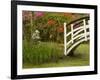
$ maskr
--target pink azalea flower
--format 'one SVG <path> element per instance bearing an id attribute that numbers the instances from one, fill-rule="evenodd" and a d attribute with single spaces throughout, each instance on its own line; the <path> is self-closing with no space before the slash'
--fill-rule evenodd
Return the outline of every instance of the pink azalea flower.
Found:
<path id="1" fill-rule="evenodd" d="M 35 18 L 40 17 L 41 17 L 45 14 L 42 12 L 34 12 L 34 16 Z"/>

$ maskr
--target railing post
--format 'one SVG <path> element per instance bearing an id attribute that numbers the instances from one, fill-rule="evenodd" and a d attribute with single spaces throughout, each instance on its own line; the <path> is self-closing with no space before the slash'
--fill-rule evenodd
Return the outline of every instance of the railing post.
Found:
<path id="1" fill-rule="evenodd" d="M 71 24 L 71 38 L 73 44 L 73 24 Z"/>
<path id="2" fill-rule="evenodd" d="M 83 23 L 84 29 L 85 41 L 87 41 L 87 37 L 86 26 L 86 22 L 84 18 Z"/>
<path id="3" fill-rule="evenodd" d="M 66 53 L 67 47 L 66 46 L 67 42 L 66 35 L 67 30 L 66 29 L 66 23 L 64 23 L 64 55 L 68 54 Z"/>

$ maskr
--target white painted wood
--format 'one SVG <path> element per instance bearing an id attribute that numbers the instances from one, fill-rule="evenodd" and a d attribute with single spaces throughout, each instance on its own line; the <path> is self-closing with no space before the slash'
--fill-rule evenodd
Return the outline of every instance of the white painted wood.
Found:
<path id="1" fill-rule="evenodd" d="M 81 27 L 76 28 L 73 30 L 74 32 L 78 30 L 83 28 L 83 26 L 79 26 Z"/>
<path id="2" fill-rule="evenodd" d="M 68 49 L 66 55 L 68 55 L 71 50 L 76 46 L 81 43 L 85 41 L 85 39 L 83 39 L 77 42 Z M 87 38 L 88 41 L 90 38 Z"/>
<path id="3" fill-rule="evenodd" d="M 66 48 L 67 41 L 66 34 L 67 32 L 66 27 L 66 23 L 64 23 L 64 55 L 66 55 L 66 54 L 67 46 Z"/>
<path id="4" fill-rule="evenodd" d="M 83 26 L 81 26 L 73 30 L 73 32 L 81 30 L 83 30 Z M 71 32 L 67 33 L 66 37 L 70 35 L 72 32 L 70 31 Z M 89 28 L 89 25 L 86 25 L 86 28 Z M 76 34 L 72 35 L 75 36 L 75 35 Z"/>
<path id="5" fill-rule="evenodd" d="M 73 24 L 71 24 L 71 34 L 72 44 L 74 42 L 73 37 Z"/>
<path id="6" fill-rule="evenodd" d="M 88 32 L 85 34 L 83 33 L 78 35 L 73 38 L 73 40 L 74 40 L 82 36 L 84 37 L 90 34 L 90 32 Z M 85 38 L 85 40 L 86 40 L 86 39 Z"/>
<path id="7" fill-rule="evenodd" d="M 76 34 L 75 32 L 73 36 L 76 37 L 74 36 L 79 35 L 77 34 L 81 32 L 85 29 L 82 28 L 82 29 L 77 30 Z M 90 26 L 86 25 L 86 29 L 90 28 L 88 27 Z"/>
<path id="8" fill-rule="evenodd" d="M 85 33 L 78 35 L 77 36 L 73 38 L 73 40 L 78 39 L 76 38 L 80 39 L 84 37 L 85 37 L 84 34 Z M 72 40 L 71 40 L 67 42 L 66 46 L 69 46 L 67 45 L 71 44 Z M 88 31 L 86 35 L 88 36 L 90 33 Z"/>
<path id="9" fill-rule="evenodd" d="M 76 32 L 75 32 L 73 36 L 75 37 L 76 36 L 85 29 L 81 29 L 79 30 Z"/>
<path id="10" fill-rule="evenodd" d="M 82 36 L 77 39 L 85 38 L 84 37 L 86 36 Z M 91 35 L 89 34 L 91 33 L 87 33 L 87 36 Z"/>
<path id="11" fill-rule="evenodd" d="M 67 46 L 72 43 L 72 40 L 71 40 L 67 42 L 66 46 Z"/>
<path id="12" fill-rule="evenodd" d="M 78 29 L 83 29 L 84 26 L 81 26 L 73 30 L 74 32 L 80 30 Z M 89 25 L 87 25 L 85 26 L 89 28 Z"/>
<path id="13" fill-rule="evenodd" d="M 73 28 L 73 24 L 71 24 L 71 31 L 67 33 L 66 23 L 64 23 L 64 55 L 68 55 L 70 51 L 72 50 L 74 47 L 81 43 L 81 42 L 89 40 L 89 37 L 86 37 L 90 35 L 90 32 L 87 32 L 87 30 L 85 30 L 89 28 L 89 24 L 88 25 L 86 25 L 86 22 L 85 19 L 83 19 L 83 26 L 81 26 L 75 29 Z M 67 38 L 69 35 L 71 35 L 71 40 L 67 42 Z M 79 41 L 78 41 L 74 43 L 74 41 L 75 39 L 78 39 Z M 84 33 L 80 33 L 80 32 L 84 31 Z M 67 46 L 72 45 L 70 47 Z M 74 44 L 72 44 L 73 42 Z M 80 39 L 82 39 L 80 40 Z M 79 33 L 80 33 L 80 34 Z"/>
<path id="14" fill-rule="evenodd" d="M 83 19 L 83 23 L 84 27 L 83 26 L 84 29 L 85 41 L 87 41 L 86 29 L 86 23 L 85 19 Z"/>
<path id="15" fill-rule="evenodd" d="M 67 33 L 66 38 L 68 36 L 73 32 L 69 31 L 71 32 Z"/>

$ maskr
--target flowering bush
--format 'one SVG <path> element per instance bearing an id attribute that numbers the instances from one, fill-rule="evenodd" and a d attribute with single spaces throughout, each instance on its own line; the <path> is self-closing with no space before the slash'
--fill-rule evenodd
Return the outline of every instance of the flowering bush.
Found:
<path id="1" fill-rule="evenodd" d="M 64 30 L 63 25 L 64 21 L 65 22 L 69 23 L 70 21 L 75 19 L 76 18 L 81 16 L 81 14 L 66 13 L 49 12 L 45 12 L 37 11 L 34 12 L 30 11 L 23 11 L 23 22 L 27 24 L 23 24 L 25 29 L 24 33 L 25 31 L 26 33 L 23 34 L 28 35 L 26 34 L 32 35 L 33 30 L 34 32 L 37 28 L 40 32 L 41 41 L 52 41 L 57 42 L 59 38 L 60 39 L 62 40 L 62 43 L 63 41 L 62 38 L 63 40 L 63 35 L 62 36 L 61 33 L 63 34 Z M 25 25 L 28 24 L 29 24 L 29 27 L 26 28 Z M 27 23 L 25 22 L 27 19 Z M 26 30 L 29 30 L 28 32 Z M 31 32 L 31 34 L 29 34 L 30 32 Z"/>
<path id="2" fill-rule="evenodd" d="M 42 12 L 34 12 L 34 18 L 38 18 L 44 16 L 44 13 Z"/>
<path id="3" fill-rule="evenodd" d="M 54 20 L 50 19 L 51 20 L 48 20 L 47 24 L 50 25 L 54 25 L 56 22 Z"/>
<path id="4" fill-rule="evenodd" d="M 64 28 L 65 27 L 61 26 L 57 28 L 57 32 L 60 33 L 64 32 Z"/>

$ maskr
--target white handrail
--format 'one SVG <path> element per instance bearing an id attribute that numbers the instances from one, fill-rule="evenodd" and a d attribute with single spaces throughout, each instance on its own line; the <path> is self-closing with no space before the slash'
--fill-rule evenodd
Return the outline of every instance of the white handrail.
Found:
<path id="1" fill-rule="evenodd" d="M 74 28 L 74 32 L 80 29 L 83 29 L 83 26 L 81 26 L 75 29 Z"/>
<path id="2" fill-rule="evenodd" d="M 66 36 L 67 37 L 68 36 L 73 32 L 70 31 Z"/>
<path id="3" fill-rule="evenodd" d="M 73 35 L 75 36 L 84 30 L 83 28 L 81 29 L 80 29 Z M 88 27 L 90 26 L 86 25 L 86 29 L 90 28 Z"/>
<path id="4" fill-rule="evenodd" d="M 71 40 L 67 42 L 66 46 L 67 46 L 72 43 L 72 40 Z"/>
<path id="5" fill-rule="evenodd" d="M 90 32 L 88 32 L 85 34 L 83 33 L 78 35 L 73 38 L 74 40 L 82 36 L 87 37 L 88 34 L 89 36 Z"/>
<path id="6" fill-rule="evenodd" d="M 72 31 L 75 32 L 83 29 L 83 26 L 81 26 L 77 28 Z M 67 33 L 66 37 L 70 35 L 72 32 L 70 31 L 71 32 Z M 87 26 L 86 24 L 86 28 L 89 28 L 88 24 Z M 74 35 L 75 35 L 75 34 L 74 33 Z"/>
<path id="7" fill-rule="evenodd" d="M 82 34 L 78 35 L 77 36 L 73 38 L 73 40 L 77 39 L 81 39 L 81 38 L 85 37 L 85 36 L 82 32 Z M 67 42 L 66 46 L 68 46 L 71 42 L 72 44 L 72 40 L 71 40 Z M 86 35 L 87 36 L 91 34 L 90 33 L 89 31 Z"/>

